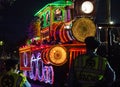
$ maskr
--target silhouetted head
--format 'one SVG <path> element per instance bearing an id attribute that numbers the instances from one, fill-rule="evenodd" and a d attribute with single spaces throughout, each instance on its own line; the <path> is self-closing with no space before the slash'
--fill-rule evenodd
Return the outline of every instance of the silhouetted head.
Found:
<path id="1" fill-rule="evenodd" d="M 12 68 L 15 69 L 17 64 L 19 64 L 19 60 L 17 59 L 7 59 L 6 62 L 6 70 L 8 71 L 12 69 Z"/>
<path id="2" fill-rule="evenodd" d="M 94 38 L 96 37 L 91 36 L 89 38 L 88 36 L 85 40 L 86 48 L 89 50 L 94 50 L 99 47 L 100 43 L 99 41 Z"/>

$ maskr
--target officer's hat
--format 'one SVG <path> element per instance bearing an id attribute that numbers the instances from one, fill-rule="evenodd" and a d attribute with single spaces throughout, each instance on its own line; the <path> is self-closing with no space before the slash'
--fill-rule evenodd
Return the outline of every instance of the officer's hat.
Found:
<path id="1" fill-rule="evenodd" d="M 96 37 L 91 36 L 89 38 L 88 36 L 85 40 L 86 48 L 92 50 L 97 49 L 95 48 L 99 47 L 100 43 L 99 41 L 94 38 Z"/>

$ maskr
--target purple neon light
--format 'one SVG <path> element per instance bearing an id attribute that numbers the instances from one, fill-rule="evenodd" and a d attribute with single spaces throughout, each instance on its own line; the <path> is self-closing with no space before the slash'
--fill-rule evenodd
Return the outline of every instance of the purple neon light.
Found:
<path id="1" fill-rule="evenodd" d="M 37 78 L 40 82 L 43 81 L 43 82 L 53 84 L 54 80 L 54 71 L 52 66 L 46 66 L 42 60 L 41 57 L 41 53 L 38 52 L 36 55 L 37 55 L 35 58 L 35 54 L 32 54 L 31 59 L 31 63 L 30 61 L 31 65 L 30 63 L 31 67 L 31 71 L 29 71 L 29 75 L 30 79 L 37 80 Z"/>

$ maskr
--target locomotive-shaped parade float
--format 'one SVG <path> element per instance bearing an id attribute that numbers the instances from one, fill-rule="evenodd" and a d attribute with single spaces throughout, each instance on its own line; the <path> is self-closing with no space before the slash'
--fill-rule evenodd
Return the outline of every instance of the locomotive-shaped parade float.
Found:
<path id="1" fill-rule="evenodd" d="M 49 83 L 50 84 L 54 84 L 55 81 L 57 77 L 57 74 L 62 77 L 62 72 L 64 72 L 66 76 L 66 77 L 63 78 L 67 78 L 67 74 L 71 65 L 72 61 L 80 54 L 84 54 L 86 51 L 84 41 L 85 38 L 89 36 L 96 36 L 96 26 L 94 22 L 95 10 L 95 0 L 74 0 L 76 1 L 68 0 L 60 0 L 53 2 L 46 5 L 42 8 L 34 15 L 34 19 L 31 22 L 29 27 L 28 36 L 28 40 L 26 41 L 26 45 L 19 48 L 20 62 L 20 69 L 23 70 L 25 75 L 29 78 L 34 80 L 38 80 L 41 82 Z"/>

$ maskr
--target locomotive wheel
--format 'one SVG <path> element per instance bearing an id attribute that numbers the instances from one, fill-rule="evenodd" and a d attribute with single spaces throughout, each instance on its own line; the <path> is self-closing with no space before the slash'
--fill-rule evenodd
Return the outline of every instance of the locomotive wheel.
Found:
<path id="1" fill-rule="evenodd" d="M 85 38 L 89 36 L 95 36 L 96 32 L 96 28 L 94 22 L 88 18 L 80 18 L 78 19 L 73 23 L 72 30 L 73 35 L 78 41 L 83 42 L 84 42 Z"/>
<path id="2" fill-rule="evenodd" d="M 55 46 L 54 46 L 50 49 L 48 53 L 49 57 L 49 61 L 54 65 L 56 66 L 60 66 L 66 63 L 67 59 L 67 52 L 66 48 L 62 46 L 57 45 Z"/>

